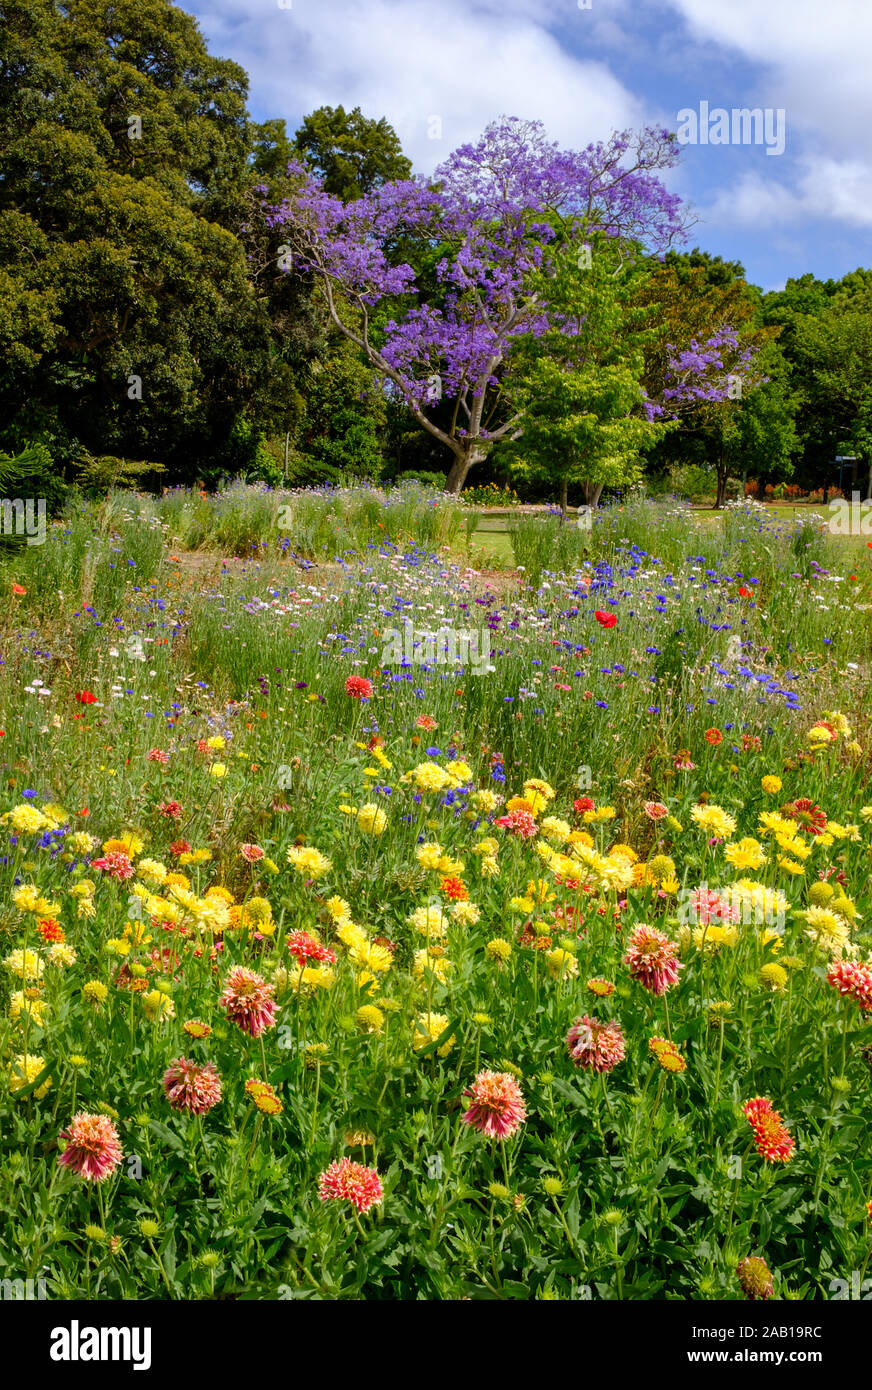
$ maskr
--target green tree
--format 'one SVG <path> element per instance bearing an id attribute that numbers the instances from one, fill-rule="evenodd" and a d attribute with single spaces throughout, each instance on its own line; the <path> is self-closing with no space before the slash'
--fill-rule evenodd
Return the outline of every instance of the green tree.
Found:
<path id="1" fill-rule="evenodd" d="M 644 392 L 645 352 L 654 335 L 651 310 L 633 303 L 639 278 L 648 274 L 645 261 L 606 237 L 598 237 L 581 246 L 569 243 L 556 254 L 547 274 L 547 291 L 553 308 L 552 325 L 544 335 L 526 337 L 513 352 L 503 386 L 515 409 L 523 414 L 523 427 L 505 450 L 516 478 L 557 485 L 561 508 L 566 511 L 569 486 L 579 487 L 586 505 L 597 505 L 604 487 L 625 485 L 641 475 L 640 451 L 650 447 L 667 427 L 646 417 Z"/>
<path id="2" fill-rule="evenodd" d="M 68 0 L 62 9 L 51 0 L 3 0 L 0 4 L 0 147 L 3 153 L 0 208 L 0 445 L 17 449 L 29 438 L 43 438 L 61 459 L 83 444 L 96 454 L 163 459 L 199 472 L 202 460 L 218 465 L 235 419 L 271 380 L 270 320 L 251 289 L 245 253 L 235 233 L 251 178 L 246 74 L 236 64 L 209 56 L 194 19 L 163 0 Z"/>
<path id="3" fill-rule="evenodd" d="M 297 150 L 323 182 L 326 191 L 346 202 L 360 198 L 386 182 L 407 179 L 411 176 L 411 163 L 403 154 L 399 138 L 385 118 L 373 119 L 364 116 L 358 106 L 348 114 L 341 105 L 335 108 L 324 106 L 305 117 L 295 136 Z"/>

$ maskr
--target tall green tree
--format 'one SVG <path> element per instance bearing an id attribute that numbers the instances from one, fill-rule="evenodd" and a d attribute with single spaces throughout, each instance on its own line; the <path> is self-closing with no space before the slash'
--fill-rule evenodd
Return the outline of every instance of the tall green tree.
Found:
<path id="1" fill-rule="evenodd" d="M 270 319 L 250 288 L 245 252 L 236 234 L 251 176 L 246 74 L 235 63 L 210 57 L 194 19 L 163 0 L 25 0 L 0 2 L 0 152 L 0 445 L 16 448 L 29 438 L 42 438 L 60 455 L 81 443 L 94 452 L 172 460 L 221 464 L 234 423 L 271 376 Z"/>
<path id="2" fill-rule="evenodd" d="M 583 245 L 570 241 L 554 256 L 544 279 L 552 309 L 551 325 L 543 335 L 526 337 L 512 352 L 503 389 L 523 419 L 522 428 L 504 452 L 516 477 L 539 483 L 547 480 L 557 487 L 561 508 L 566 511 L 570 486 L 580 489 L 585 505 L 597 505 L 604 487 L 630 484 L 641 475 L 640 453 L 664 433 L 666 426 L 649 418 L 645 409 L 645 349 L 655 335 L 652 311 L 633 302 L 639 278 L 648 273 L 641 256 L 607 237 L 592 237 Z"/>
<path id="3" fill-rule="evenodd" d="M 399 139 L 385 118 L 375 119 L 365 117 L 357 106 L 348 114 L 341 105 L 335 108 L 324 106 L 305 117 L 295 136 L 297 150 L 323 182 L 324 190 L 346 203 L 360 198 L 387 182 L 408 179 L 412 168 L 410 161 L 404 156 Z"/>

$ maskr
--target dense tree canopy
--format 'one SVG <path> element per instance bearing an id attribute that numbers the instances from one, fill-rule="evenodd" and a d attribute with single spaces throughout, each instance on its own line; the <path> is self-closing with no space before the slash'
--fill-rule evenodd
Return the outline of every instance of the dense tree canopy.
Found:
<path id="1" fill-rule="evenodd" d="M 299 480 L 442 467 L 455 491 L 494 454 L 534 487 L 564 496 L 571 485 L 587 497 L 675 460 L 698 460 L 717 472 L 719 499 L 731 474 L 796 478 L 806 486 L 835 481 L 834 456 L 852 452 L 872 471 L 872 271 L 823 282 L 807 275 L 766 296 L 747 284 L 742 266 L 698 250 L 678 251 L 687 214 L 660 179 L 679 154 L 668 131 L 628 132 L 578 151 L 559 150 L 536 123 L 504 118 L 450 156 L 431 180 L 418 179 L 386 119 L 325 105 L 305 117 L 292 137 L 282 119 L 251 120 L 246 74 L 235 62 L 210 56 L 194 18 L 163 0 L 0 0 L 0 453 L 45 445 L 57 469 L 98 454 L 164 466 L 172 480 L 242 473 Z"/>

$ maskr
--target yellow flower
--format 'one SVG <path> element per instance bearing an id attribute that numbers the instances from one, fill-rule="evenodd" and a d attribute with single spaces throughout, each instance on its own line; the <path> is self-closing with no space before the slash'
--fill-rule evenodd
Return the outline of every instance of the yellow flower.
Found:
<path id="1" fill-rule="evenodd" d="M 123 956 L 128 955 L 131 948 L 131 943 L 129 939 L 123 938 L 111 938 L 106 941 L 106 947 L 109 952 L 116 955 Z"/>
<path id="2" fill-rule="evenodd" d="M 353 945 L 349 952 L 349 957 L 353 963 L 377 975 L 389 971 L 393 963 L 392 953 L 385 947 L 376 943 L 367 941 L 364 934 L 364 943 Z"/>
<path id="3" fill-rule="evenodd" d="M 361 807 L 357 814 L 357 823 L 364 832 L 380 837 L 385 831 L 387 824 L 387 816 L 383 810 L 373 803 L 368 803 Z"/>
<path id="4" fill-rule="evenodd" d="M 20 1054 L 12 1059 L 7 1069 L 8 1081 L 10 1092 L 14 1094 L 32 1083 L 44 1068 L 46 1064 L 44 1058 L 40 1056 Z M 52 1079 L 50 1075 L 33 1093 L 36 1099 L 42 1099 L 52 1086 Z"/>
<path id="5" fill-rule="evenodd" d="M 428 969 L 440 983 L 446 984 L 452 964 L 442 953 L 441 947 L 422 948 L 414 953 L 413 964 L 413 972 L 416 978 L 422 978 Z"/>
<path id="6" fill-rule="evenodd" d="M 844 917 L 828 908 L 817 906 L 812 906 L 798 914 L 806 920 L 808 927 L 808 935 L 812 941 L 822 949 L 834 955 L 845 953 L 849 945 L 850 928 Z"/>
<path id="7" fill-rule="evenodd" d="M 149 1021 L 156 1022 L 173 1019 L 175 1015 L 175 1010 L 172 1000 L 165 994 L 157 989 L 145 993 L 142 997 L 143 1009 Z"/>
<path id="8" fill-rule="evenodd" d="M 447 934 L 448 920 L 440 906 L 430 905 L 416 909 L 408 919 L 409 923 L 419 932 L 430 938 L 442 938 Z"/>
<path id="9" fill-rule="evenodd" d="M 464 861 L 460 860 L 454 859 L 447 855 L 442 855 L 438 861 L 437 868 L 440 873 L 445 876 L 458 876 L 463 873 L 465 866 Z"/>
<path id="10" fill-rule="evenodd" d="M 221 736 L 213 736 L 206 740 L 206 746 L 211 749 L 218 751 L 223 750 L 226 746 L 226 739 Z"/>
<path id="11" fill-rule="evenodd" d="M 222 763 L 212 763 L 209 768 L 209 774 L 215 778 L 222 778 L 226 776 L 227 770 L 226 765 Z"/>
<path id="12" fill-rule="evenodd" d="M 782 855 L 778 857 L 777 864 L 785 870 L 785 871 L 794 875 L 800 876 L 805 874 L 805 867 L 802 865 Z"/>
<path id="13" fill-rule="evenodd" d="M 709 835 L 720 838 L 728 838 L 736 831 L 736 820 L 715 803 L 705 805 L 696 805 L 691 810 L 691 816 L 695 823 Z"/>
<path id="14" fill-rule="evenodd" d="M 331 861 L 313 847 L 300 846 L 291 846 L 287 852 L 287 858 L 289 862 L 303 877 L 317 879 L 325 875 L 332 867 Z"/>
<path id="15" fill-rule="evenodd" d="M 108 988 L 103 982 L 96 980 L 91 980 L 84 985 L 82 992 L 89 999 L 97 1006 L 102 1005 L 108 996 Z"/>
<path id="16" fill-rule="evenodd" d="M 549 974 L 552 978 L 563 979 L 570 979 L 578 975 L 578 961 L 572 952 L 557 947 L 546 953 L 545 957 Z"/>
<path id="17" fill-rule="evenodd" d="M 146 879 L 155 884 L 162 885 L 167 878 L 168 872 L 167 867 L 155 859 L 145 858 L 140 860 L 137 866 L 137 874 L 141 879 Z"/>
<path id="18" fill-rule="evenodd" d="M 76 957 L 76 951 L 66 943 L 54 943 L 49 947 L 48 954 L 48 963 L 60 967 L 68 967 L 75 963 Z"/>
<path id="19" fill-rule="evenodd" d="M 837 735 L 833 734 L 830 730 L 820 725 L 816 725 L 808 731 L 806 737 L 808 742 L 813 746 L 821 747 L 825 746 L 829 743 L 836 741 Z"/>
<path id="20" fill-rule="evenodd" d="M 540 828 L 541 833 L 548 839 L 557 844 L 566 843 L 571 832 L 571 828 L 568 822 L 558 817 L 548 816 L 543 819 Z"/>
<path id="21" fill-rule="evenodd" d="M 522 896 L 518 897 L 511 897 L 508 905 L 511 910 L 519 912 L 523 914 L 529 914 L 534 910 L 535 904 L 532 898 Z"/>
<path id="22" fill-rule="evenodd" d="M 28 949 L 15 949 L 4 959 L 3 963 L 10 972 L 15 974 L 26 981 L 36 981 L 42 977 L 45 967 L 44 961 L 33 951 Z"/>
<path id="23" fill-rule="evenodd" d="M 9 811 L 3 819 L 19 834 L 33 834 L 49 827 L 50 823 L 47 817 L 35 807 L 23 803 Z"/>
<path id="24" fill-rule="evenodd" d="M 726 845 L 724 849 L 724 856 L 728 863 L 739 869 L 760 869 L 766 862 L 766 855 L 762 847 L 756 839 L 749 837 L 745 837 L 737 842 Z"/>
<path id="25" fill-rule="evenodd" d="M 477 924 L 481 917 L 480 909 L 470 901 L 454 903 L 450 910 L 450 915 L 453 920 L 462 926 L 473 926 Z"/>
<path id="26" fill-rule="evenodd" d="M 333 895 L 327 900 L 326 905 L 327 910 L 334 922 L 350 921 L 351 915 L 350 905 L 343 899 L 337 895 Z"/>
<path id="27" fill-rule="evenodd" d="M 447 1016 L 437 1013 L 430 1012 L 421 1015 L 415 1020 L 413 1046 L 415 1050 L 420 1050 L 432 1043 L 445 1031 L 449 1024 L 449 1020 Z M 444 1057 L 451 1051 L 454 1045 L 454 1038 L 452 1034 L 437 1050 L 439 1056 Z"/>
<path id="28" fill-rule="evenodd" d="M 491 813 L 496 809 L 499 804 L 499 796 L 489 789 L 481 789 L 473 794 L 470 800 L 474 809 L 486 815 Z"/>
<path id="29" fill-rule="evenodd" d="M 133 831 L 123 832 L 120 837 L 108 840 L 102 846 L 104 853 L 124 853 L 132 860 L 139 855 L 144 847 L 143 842 Z"/>
<path id="30" fill-rule="evenodd" d="M 779 813 L 766 811 L 759 814 L 759 829 L 761 834 L 770 833 L 775 835 L 782 834 L 788 837 L 793 837 L 798 829 L 798 825 L 796 821 L 786 818 Z"/>
<path id="31" fill-rule="evenodd" d="M 760 983 L 764 988 L 773 992 L 783 990 L 787 984 L 788 973 L 781 965 L 775 962 L 769 962 L 762 966 L 759 973 Z"/>
<path id="32" fill-rule="evenodd" d="M 473 776 L 472 770 L 464 760 L 454 760 L 446 763 L 446 770 L 461 783 L 466 783 L 472 780 Z"/>
<path id="33" fill-rule="evenodd" d="M 523 785 L 525 793 L 532 791 L 537 793 L 543 797 L 548 801 L 553 800 L 556 794 L 555 790 L 546 782 L 540 779 L 532 778 L 526 780 Z"/>
<path id="34" fill-rule="evenodd" d="M 512 944 L 506 939 L 497 937 L 490 940 L 485 947 L 486 954 L 489 959 L 502 963 L 508 960 L 512 953 Z"/>
<path id="35" fill-rule="evenodd" d="M 422 867 L 433 870 L 437 870 L 443 854 L 442 847 L 436 842 L 427 842 L 417 847 L 415 854 L 418 862 Z"/>
<path id="36" fill-rule="evenodd" d="M 488 855 L 482 858 L 480 866 L 480 871 L 483 877 L 495 877 L 499 876 L 499 865 L 497 857 Z"/>
<path id="37" fill-rule="evenodd" d="M 31 1019 L 38 1026 L 42 1026 L 48 1006 L 37 996 L 35 989 L 26 991 L 15 991 L 10 995 L 9 1008 L 10 1018 L 14 1021 L 21 1019 L 23 1015 Z"/>
<path id="38" fill-rule="evenodd" d="M 417 766 L 408 775 L 418 790 L 428 792 L 438 792 L 456 787 L 455 779 L 433 762 L 425 762 Z"/>
<path id="39" fill-rule="evenodd" d="M 812 851 L 810 846 L 798 838 L 780 833 L 776 833 L 775 838 L 778 845 L 786 854 L 791 855 L 796 859 L 803 860 L 807 859 Z"/>

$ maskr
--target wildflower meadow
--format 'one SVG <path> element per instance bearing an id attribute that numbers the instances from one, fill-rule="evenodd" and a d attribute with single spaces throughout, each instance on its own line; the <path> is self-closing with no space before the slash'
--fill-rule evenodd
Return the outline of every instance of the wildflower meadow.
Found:
<path id="1" fill-rule="evenodd" d="M 52 1300 L 818 1300 L 863 1297 L 872 1250 L 872 1168 L 867 1139 L 872 1057 L 870 543 L 750 502 L 711 517 L 650 499 L 598 508 L 587 530 L 553 516 L 523 517 L 509 534 L 512 558 L 490 564 L 459 499 L 416 485 L 287 491 L 237 485 L 211 496 L 179 488 L 159 497 L 118 490 L 49 522 L 44 545 L 10 544 L 2 551 L 0 638 L 0 1277 L 42 1282 Z"/>

